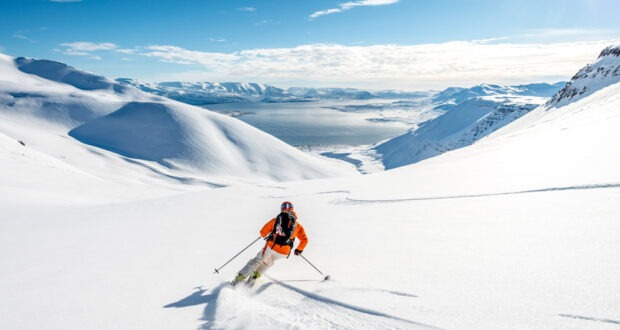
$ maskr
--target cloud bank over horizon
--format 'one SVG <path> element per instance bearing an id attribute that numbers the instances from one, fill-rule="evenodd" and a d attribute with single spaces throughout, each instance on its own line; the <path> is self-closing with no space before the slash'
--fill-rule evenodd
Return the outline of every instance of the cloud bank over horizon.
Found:
<path id="1" fill-rule="evenodd" d="M 389 45 L 354 46 L 335 44 L 309 44 L 286 48 L 271 48 L 249 49 L 228 53 L 193 50 L 173 45 L 152 45 L 143 47 L 125 48 L 111 42 L 64 42 L 57 51 L 66 55 L 86 57 L 103 62 L 114 54 L 139 63 L 148 61 L 153 65 L 165 65 L 166 70 L 148 70 L 129 77 L 150 82 L 175 81 L 209 81 L 214 82 L 235 81 L 267 83 L 281 87 L 347 87 L 371 89 L 426 90 L 458 86 L 467 87 L 483 83 L 506 85 L 541 82 L 553 83 L 569 79 L 578 70 L 595 59 L 601 50 L 610 45 L 620 43 L 620 39 L 573 42 L 539 43 L 510 43 L 507 37 L 485 40 L 457 41 L 412 45 Z"/>
<path id="2" fill-rule="evenodd" d="M 200 67 L 173 74 L 159 75 L 146 79 L 152 81 L 178 80 L 185 81 L 249 81 L 264 82 L 282 86 L 350 87 L 411 90 L 444 88 L 450 86 L 469 86 L 482 83 L 511 84 L 538 82 L 555 82 L 568 79 L 579 69 L 596 58 L 599 52 L 608 45 L 620 42 L 617 40 L 571 43 L 541 44 L 522 44 L 496 43 L 492 41 L 458 41 L 443 43 L 405 46 L 397 45 L 353 46 L 322 44 L 303 45 L 291 48 L 254 49 L 230 53 L 215 53 L 190 50 L 170 45 L 155 45 L 147 47 L 139 54 L 166 62 Z"/>

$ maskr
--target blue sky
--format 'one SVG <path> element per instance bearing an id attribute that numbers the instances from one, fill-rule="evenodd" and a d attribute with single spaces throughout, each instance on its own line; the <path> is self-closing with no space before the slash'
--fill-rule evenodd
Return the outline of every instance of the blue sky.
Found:
<path id="1" fill-rule="evenodd" d="M 332 1 L 322 0 L 158 0 L 1 0 L 0 5 L 0 52 L 13 56 L 53 59 L 92 72 L 113 78 L 128 77 L 148 81 L 180 80 L 197 81 L 250 81 L 274 84 L 281 87 L 302 86 L 417 90 L 484 83 L 513 84 L 530 82 L 567 80 L 582 66 L 595 59 L 603 47 L 620 42 L 620 0 L 477 1 L 371 0 Z"/>

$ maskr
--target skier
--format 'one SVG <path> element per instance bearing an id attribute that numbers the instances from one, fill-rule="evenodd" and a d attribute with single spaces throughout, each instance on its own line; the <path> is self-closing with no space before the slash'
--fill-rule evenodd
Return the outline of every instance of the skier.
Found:
<path id="1" fill-rule="evenodd" d="M 233 286 L 242 281 L 248 278 L 248 284 L 252 285 L 256 279 L 260 277 L 267 269 L 273 265 L 275 261 L 290 256 L 295 238 L 299 238 L 300 242 L 294 252 L 295 255 L 300 255 L 307 244 L 308 240 L 303 226 L 297 220 L 297 215 L 291 202 L 286 201 L 281 204 L 281 210 L 280 214 L 266 223 L 260 231 L 260 234 L 266 241 L 265 245 L 258 254 L 245 265 L 238 273 L 231 283 Z"/>

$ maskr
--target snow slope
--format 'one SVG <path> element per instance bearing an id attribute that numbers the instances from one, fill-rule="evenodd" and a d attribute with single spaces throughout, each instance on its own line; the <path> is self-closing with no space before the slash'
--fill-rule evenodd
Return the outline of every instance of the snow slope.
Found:
<path id="1" fill-rule="evenodd" d="M 90 166 L 97 175 L 115 176 L 108 170 L 110 158 L 115 163 L 132 163 L 137 175 L 164 180 L 199 181 L 215 186 L 241 180 L 270 181 L 307 179 L 354 174 L 354 169 L 328 159 L 311 156 L 287 145 L 279 140 L 240 121 L 213 112 L 142 92 L 107 79 L 82 72 L 59 62 L 19 58 L 15 60 L 3 54 L 0 58 L 1 79 L 0 84 L 0 132 L 17 140 L 24 140 L 28 146 L 88 171 Z"/>
<path id="2" fill-rule="evenodd" d="M 74 170 L 43 159 L 49 156 L 18 144 L 13 137 L 0 136 L 0 164 L 13 176 L 0 176 L 4 185 L 14 176 L 34 175 L 32 185 L 16 180 L 11 190 L 0 190 L 0 291 L 1 329 L 277 329 L 429 329 L 616 329 L 620 323 L 620 256 L 619 252 L 620 178 L 620 84 L 612 84 L 565 106 L 532 111 L 475 144 L 401 168 L 365 176 L 267 184 L 241 184 L 221 189 L 187 189 L 176 180 L 157 185 L 127 182 L 123 191 L 84 179 L 53 175 Z M 251 290 L 229 288 L 224 284 L 263 246 L 259 241 L 214 275 L 213 271 L 258 237 L 258 229 L 275 214 L 282 200 L 292 200 L 311 240 L 303 255 L 332 280 L 321 282 L 323 276 L 298 256 L 278 262 Z M 28 198 L 27 192 L 37 193 L 36 183 L 45 186 L 72 186 L 84 196 L 98 196 L 97 204 L 87 198 L 75 200 L 73 195 L 59 195 L 54 205 L 41 198 Z M 150 197 L 152 187 L 170 192 Z M 117 174 L 131 174 L 132 168 L 117 167 Z M 141 199 L 131 195 L 131 191 L 146 193 Z M 13 195 L 20 187 L 25 194 Z"/>
<path id="3" fill-rule="evenodd" d="M 385 169 L 390 169 L 411 164 L 449 151 L 469 145 L 507 124 L 522 116 L 546 101 L 546 98 L 509 95 L 496 95 L 466 99 L 445 113 L 401 135 L 372 147 L 375 152 L 379 154 Z"/>

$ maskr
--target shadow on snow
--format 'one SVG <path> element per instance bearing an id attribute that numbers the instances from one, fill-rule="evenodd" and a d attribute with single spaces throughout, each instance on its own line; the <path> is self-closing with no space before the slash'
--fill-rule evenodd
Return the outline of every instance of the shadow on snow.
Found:
<path id="1" fill-rule="evenodd" d="M 434 329 L 439 329 L 439 328 L 388 314 L 370 309 L 341 302 L 318 294 L 303 290 L 294 286 L 265 275 L 272 281 L 259 286 L 252 295 L 259 295 L 274 285 L 277 285 L 318 302 L 327 304 L 365 314 L 407 323 L 413 325 Z M 222 289 L 229 284 L 223 283 L 211 290 L 196 287 L 196 291 L 192 293 L 188 296 L 177 301 L 164 306 L 164 308 L 181 308 L 202 305 L 206 305 L 201 320 L 206 322 L 199 329 L 212 329 L 216 318 L 217 301 Z M 402 293 L 385 290 L 386 293 L 416 297 L 415 295 L 406 294 Z"/>
<path id="2" fill-rule="evenodd" d="M 204 329 L 211 329 L 212 325 L 215 320 L 216 310 L 216 303 L 222 288 L 226 286 L 226 283 L 222 283 L 206 294 L 209 290 L 206 290 L 201 287 L 196 287 L 197 290 L 190 295 L 176 302 L 164 306 L 164 308 L 181 308 L 206 304 L 201 320 L 207 322 L 199 328 Z"/>

